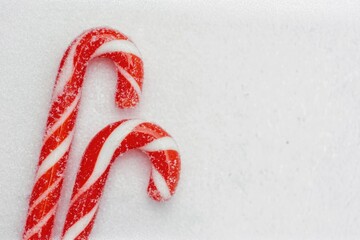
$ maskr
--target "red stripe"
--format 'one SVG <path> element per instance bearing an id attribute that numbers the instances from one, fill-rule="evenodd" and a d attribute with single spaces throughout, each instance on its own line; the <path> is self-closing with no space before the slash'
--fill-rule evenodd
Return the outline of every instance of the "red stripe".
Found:
<path id="1" fill-rule="evenodd" d="M 137 149 L 153 141 L 154 137 L 151 135 L 146 133 L 138 132 L 134 130 L 128 134 L 119 145 L 119 146 L 115 151 L 113 157 L 113 159 L 115 159 L 121 154 L 133 149 Z"/>
<path id="2" fill-rule="evenodd" d="M 58 198 L 60 197 L 60 193 L 63 181 L 61 180 L 57 187 L 52 191 L 32 210 L 31 215 L 28 215 L 26 226 L 27 226 L 27 230 L 31 229 L 43 219 L 46 214 L 50 212 L 57 203 Z"/>
<path id="3" fill-rule="evenodd" d="M 59 126 L 45 142 L 41 150 L 39 161 L 39 167 L 42 163 L 50 153 L 60 145 L 64 140 L 64 139 L 68 137 L 70 132 L 73 130 L 75 124 L 77 113 L 77 106 L 74 110 L 68 117 L 61 126 Z"/>
<path id="4" fill-rule="evenodd" d="M 63 65 L 64 67 L 65 62 L 68 57 L 68 55 L 72 46 L 75 44 L 76 40 L 76 38 L 69 46 L 65 52 L 60 62 L 59 69 L 58 67 L 58 72 L 56 78 L 54 86 L 54 90 L 55 89 L 59 79 L 60 75 L 62 71 Z"/>
<path id="5" fill-rule="evenodd" d="M 34 186 L 32 194 L 30 200 L 30 207 L 36 199 L 41 196 L 43 192 L 47 190 L 54 182 L 63 177 L 63 175 L 65 167 L 66 160 L 68 156 L 69 151 L 67 151 L 63 157 L 59 159 L 59 161 L 37 180 Z"/>
<path id="6" fill-rule="evenodd" d="M 151 177 L 148 185 L 147 192 L 148 190 L 148 195 L 152 198 L 157 201 L 161 201 L 162 199 L 162 198 L 159 191 L 158 190 L 155 185 L 152 177 Z"/>
<path id="7" fill-rule="evenodd" d="M 136 80 L 141 90 L 142 88 L 144 74 L 143 63 L 142 59 L 138 56 L 134 55 L 130 53 L 126 53 L 127 57 L 127 58 L 131 59 L 131 65 L 127 65 L 121 66 Z"/>
<path id="8" fill-rule="evenodd" d="M 179 180 L 179 176 L 181 167 L 180 157 L 177 151 L 173 150 L 165 150 L 167 151 L 163 151 L 149 152 L 147 153 L 153 165 L 159 173 L 163 176 L 167 183 L 171 193 L 173 194 L 175 190 Z"/>
<path id="9" fill-rule="evenodd" d="M 135 128 L 135 131 L 145 133 L 152 135 L 154 139 L 162 138 L 163 137 L 170 136 L 167 132 L 160 127 L 152 123 L 146 122 L 141 124 Z"/>
<path id="10" fill-rule="evenodd" d="M 83 36 L 80 40 L 78 45 L 76 49 L 76 53 L 77 53 L 74 58 L 74 63 L 79 63 L 83 61 L 88 61 L 93 53 L 104 43 L 112 40 L 119 39 L 127 39 L 127 37 L 118 32 L 114 30 L 108 29 L 94 29 Z"/>
<path id="11" fill-rule="evenodd" d="M 91 231 L 93 227 L 97 213 L 98 212 L 96 212 L 91 220 L 84 230 L 74 239 L 77 240 L 82 240 L 87 239 L 90 234 Z"/>
<path id="12" fill-rule="evenodd" d="M 52 216 L 45 225 L 41 228 L 39 232 L 36 233 L 29 238 L 27 239 L 32 240 L 46 240 L 50 239 L 52 228 L 54 220 L 54 216 Z"/>
<path id="13" fill-rule="evenodd" d="M 115 63 L 121 67 L 131 75 L 137 83 L 141 91 L 142 88 L 144 71 L 143 73 L 143 62 L 139 57 L 129 53 L 119 52 L 115 52 L 111 53 L 107 53 L 99 56 L 103 58 L 108 58 L 115 62 Z M 123 76 L 120 71 L 117 72 L 118 76 L 116 96 L 116 104 L 121 108 L 127 108 L 134 107 L 139 101 L 140 96 L 138 94 L 126 77 Z"/>
<path id="14" fill-rule="evenodd" d="M 65 92 L 64 92 L 58 96 L 56 101 L 52 102 L 51 108 L 48 115 L 47 126 L 47 130 L 51 128 L 61 117 L 67 109 L 73 102 L 78 95 L 80 91 L 69 89 L 64 89 Z M 79 101 L 75 107 L 76 112 L 79 106 Z"/>
<path id="15" fill-rule="evenodd" d="M 118 71 L 117 73 L 118 77 L 117 88 L 115 99 L 116 104 L 119 108 L 124 109 L 134 107 L 136 106 L 140 99 L 140 97 L 129 81 Z"/>
<path id="16" fill-rule="evenodd" d="M 65 234 L 67 230 L 84 216 L 90 212 L 98 202 L 103 192 L 103 189 L 107 179 L 110 167 L 109 166 L 106 170 L 98 180 L 86 191 L 77 198 L 77 199 L 70 207 L 67 214 L 63 232 L 63 234 Z"/>
<path id="17" fill-rule="evenodd" d="M 98 57 L 105 58 L 106 58 L 110 59 L 125 70 L 126 71 L 136 80 L 141 90 L 142 86 L 144 73 L 143 64 L 143 62 L 141 58 L 131 53 L 121 52 L 112 52 L 108 53 L 105 53 Z"/>
<path id="18" fill-rule="evenodd" d="M 82 187 L 91 175 L 95 166 L 97 158 L 104 143 L 108 137 L 114 130 L 118 126 L 125 121 L 122 121 L 108 126 L 99 132 L 92 140 L 89 144 L 83 156 L 77 176 L 74 187 L 74 191 L 72 196 L 74 196 L 78 190 Z"/>

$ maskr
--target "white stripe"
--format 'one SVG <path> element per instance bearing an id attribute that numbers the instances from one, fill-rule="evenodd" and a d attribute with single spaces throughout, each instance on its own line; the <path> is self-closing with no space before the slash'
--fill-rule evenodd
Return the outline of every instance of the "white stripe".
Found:
<path id="1" fill-rule="evenodd" d="M 55 124 L 51 126 L 52 127 L 47 130 L 46 136 L 44 141 L 45 141 L 54 133 L 57 128 L 63 124 L 68 117 L 69 117 L 76 107 L 80 99 L 81 93 L 80 91 L 79 93 L 71 104 L 65 111 L 62 115 L 56 122 Z"/>
<path id="2" fill-rule="evenodd" d="M 94 53 L 92 57 L 96 57 L 106 53 L 117 52 L 121 52 L 130 53 L 135 55 L 139 57 L 141 57 L 141 55 L 139 51 L 135 45 L 131 41 L 127 40 L 114 40 L 105 43 L 98 48 Z"/>
<path id="3" fill-rule="evenodd" d="M 74 67 L 73 61 L 79 41 L 81 38 L 79 37 L 71 46 L 70 50 L 60 71 L 59 77 L 55 86 L 53 94 L 53 100 L 54 102 L 61 93 L 62 93 L 64 88 L 66 84 L 69 80 L 73 73 Z"/>
<path id="4" fill-rule="evenodd" d="M 96 204 L 90 212 L 85 215 L 78 221 L 68 229 L 62 238 L 62 240 L 72 240 L 76 238 L 88 225 L 91 221 L 96 212 L 97 208 L 98 208 L 98 204 Z"/>
<path id="5" fill-rule="evenodd" d="M 53 92 L 53 100 L 54 102 L 61 93 L 62 93 L 65 86 L 68 81 L 73 74 L 74 68 L 74 58 L 76 51 L 76 49 L 80 41 L 85 35 L 89 33 L 90 29 L 89 31 L 86 31 L 79 36 L 78 36 L 74 42 L 70 47 L 70 49 L 60 73 L 59 76 L 58 80 Z"/>
<path id="6" fill-rule="evenodd" d="M 124 122 L 115 129 L 108 137 L 101 149 L 98 157 L 93 171 L 88 179 L 71 201 L 71 205 L 78 197 L 95 183 L 98 179 L 105 171 L 109 165 L 115 151 L 128 134 L 132 132 L 134 128 L 143 122 L 142 120 L 135 119 Z"/>
<path id="7" fill-rule="evenodd" d="M 168 186 L 163 176 L 157 171 L 155 167 L 152 167 L 152 177 L 155 185 L 157 189 L 160 193 L 160 194 L 164 201 L 165 200 L 169 199 L 171 196 L 171 194 Z"/>
<path id="8" fill-rule="evenodd" d="M 64 139 L 60 145 L 56 148 L 47 156 L 39 167 L 36 176 L 36 181 L 54 165 L 58 162 L 61 157 L 67 152 L 70 146 L 73 136 L 73 130 L 68 136 L 68 137 Z"/>
<path id="9" fill-rule="evenodd" d="M 34 201 L 30 209 L 29 208 L 29 213 L 27 214 L 30 214 L 35 207 L 44 199 L 46 198 L 49 193 L 55 189 L 63 178 L 61 177 L 59 178 L 57 179 L 59 180 L 57 180 L 45 191 Z"/>
<path id="10" fill-rule="evenodd" d="M 140 148 L 141 150 L 149 152 L 160 151 L 173 150 L 178 151 L 178 148 L 176 143 L 173 138 L 166 136 L 168 137 L 163 137 L 155 140 Z"/>
<path id="11" fill-rule="evenodd" d="M 34 235 L 35 233 L 39 232 L 39 231 L 48 221 L 52 216 L 53 215 L 55 214 L 55 209 L 56 211 L 57 204 L 55 204 L 55 205 L 40 221 L 31 229 L 26 232 L 23 239 L 27 239 Z"/>
<path id="12" fill-rule="evenodd" d="M 139 98 L 140 98 L 141 94 L 141 90 L 138 84 L 134 78 L 133 77 L 133 76 L 128 73 L 125 69 L 120 66 L 116 64 L 117 67 L 119 72 L 124 76 L 134 89 L 136 92 Z"/>

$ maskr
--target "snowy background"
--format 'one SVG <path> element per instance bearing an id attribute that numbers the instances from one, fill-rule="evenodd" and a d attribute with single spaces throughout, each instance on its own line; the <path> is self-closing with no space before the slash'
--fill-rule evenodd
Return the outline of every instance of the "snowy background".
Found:
<path id="1" fill-rule="evenodd" d="M 110 26 L 123 32 L 134 41 L 142 53 L 145 66 L 145 77 L 142 102 L 136 109 L 123 111 L 116 108 L 114 102 L 116 75 L 110 61 L 96 60 L 91 63 L 87 73 L 75 138 L 66 173 L 66 179 L 55 234 L 59 234 L 79 162 L 85 147 L 95 133 L 109 123 L 125 118 L 139 117 L 158 123 L 173 135 L 181 149 L 182 159 L 182 174 L 177 193 L 168 203 L 157 203 L 148 198 L 146 190 L 150 165 L 145 156 L 137 152 L 131 152 L 115 163 L 109 178 L 92 235 L 92 239 L 359 239 L 360 233 L 360 1 L 354 1 L 183 1 L 166 2 L 162 1 L 40 1 L 36 3 L 1 0 L 0 5 L 0 170 L 0 225 L 1 239 L 20 239 L 22 233 L 46 120 L 52 89 L 60 60 L 69 43 L 85 29 L 100 26 Z"/>

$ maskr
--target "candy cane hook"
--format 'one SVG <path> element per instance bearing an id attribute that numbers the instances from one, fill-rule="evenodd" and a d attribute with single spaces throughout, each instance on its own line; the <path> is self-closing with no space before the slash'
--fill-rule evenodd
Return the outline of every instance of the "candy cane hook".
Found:
<path id="1" fill-rule="evenodd" d="M 109 125 L 99 132 L 92 140 L 89 144 L 83 156 L 76 179 L 72 195 L 69 209 L 67 214 L 63 231 L 63 239 L 69 240 L 78 239 L 87 239 L 92 229 L 98 208 L 100 199 L 112 164 L 118 156 L 132 149 L 138 149 L 144 152 L 148 156 L 152 163 L 150 180 L 148 187 L 148 194 L 155 200 L 160 201 L 169 199 L 174 193 L 179 180 L 180 168 L 180 158 L 175 141 L 161 128 L 155 124 L 138 120 L 123 120 Z"/>
<path id="2" fill-rule="evenodd" d="M 45 134 L 41 151 L 33 190 L 31 194 L 28 213 L 23 239 L 49 239 L 53 228 L 55 212 L 57 207 L 63 182 L 63 175 L 74 133 L 74 127 L 77 115 L 85 72 L 88 64 L 90 60 L 96 57 L 110 58 L 114 63 L 118 74 L 118 79 L 115 100 L 118 107 L 123 108 L 133 107 L 138 103 L 141 92 L 143 77 L 143 64 L 138 50 L 134 44 L 124 35 L 118 31 L 106 28 L 97 28 L 85 32 L 73 41 L 66 51 L 61 61 L 53 92 L 50 111 L 48 117 Z"/>

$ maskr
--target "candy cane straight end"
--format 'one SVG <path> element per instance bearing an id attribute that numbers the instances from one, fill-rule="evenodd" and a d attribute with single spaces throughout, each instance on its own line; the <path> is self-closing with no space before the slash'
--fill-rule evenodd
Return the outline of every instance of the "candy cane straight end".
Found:
<path id="1" fill-rule="evenodd" d="M 151 162 L 151 171 L 148 189 L 148 193 L 150 197 L 157 201 L 164 201 L 169 199 L 175 192 L 180 176 L 181 163 L 177 146 L 173 138 L 164 130 L 158 126 L 152 123 L 139 120 L 125 120 L 108 125 L 102 130 L 92 139 L 87 148 L 82 159 L 75 183 L 69 209 L 66 218 L 63 233 L 63 239 L 78 239 L 80 235 L 86 240 L 91 231 L 99 204 L 100 199 L 113 161 L 120 155 L 132 149 L 138 149 L 144 152 L 149 158 Z"/>

